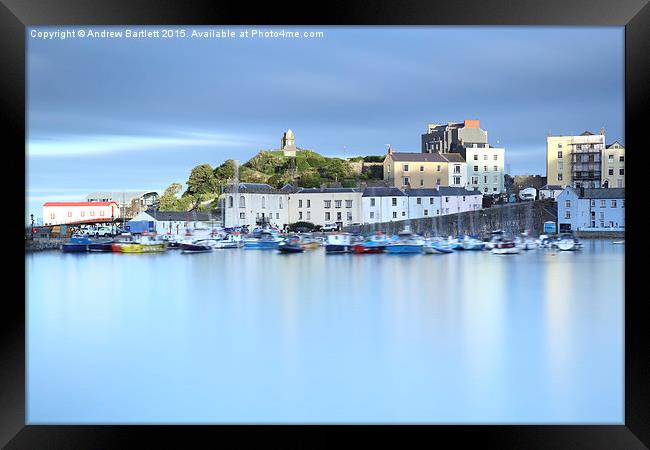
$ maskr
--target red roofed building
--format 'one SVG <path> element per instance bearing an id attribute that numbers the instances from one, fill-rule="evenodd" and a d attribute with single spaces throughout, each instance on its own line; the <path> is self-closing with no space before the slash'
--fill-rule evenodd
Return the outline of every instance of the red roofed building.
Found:
<path id="1" fill-rule="evenodd" d="M 57 225 L 62 224 L 99 222 L 103 221 L 110 222 L 112 218 L 119 218 L 119 212 L 118 203 L 111 201 L 109 202 L 48 202 L 43 205 L 43 221 L 44 225 Z"/>

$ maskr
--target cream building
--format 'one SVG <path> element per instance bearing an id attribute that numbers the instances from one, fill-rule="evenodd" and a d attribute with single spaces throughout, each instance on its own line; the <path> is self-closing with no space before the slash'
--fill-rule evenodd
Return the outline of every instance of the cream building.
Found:
<path id="1" fill-rule="evenodd" d="M 547 183 L 553 185 L 592 188 L 600 188 L 602 184 L 602 167 L 601 163 L 605 148 L 605 141 L 604 130 L 601 130 L 601 134 L 596 134 L 586 131 L 578 136 L 547 136 Z"/>
<path id="2" fill-rule="evenodd" d="M 268 222 L 272 225 L 281 228 L 289 223 L 289 191 L 276 189 L 267 184 L 249 183 L 241 183 L 227 187 L 222 197 L 225 202 L 224 211 L 224 227 L 248 226 L 250 230 L 256 227 L 261 221 Z"/>
<path id="3" fill-rule="evenodd" d="M 439 186 L 467 187 L 467 164 L 461 155 L 456 153 L 409 153 L 395 152 L 390 148 L 384 160 L 384 180 L 388 181 L 392 186 L 400 188 L 433 188 Z"/>
<path id="4" fill-rule="evenodd" d="M 301 188 L 289 196 L 289 224 L 301 221 L 310 222 L 316 225 L 336 224 L 341 228 L 350 224 L 362 222 L 362 207 L 361 203 L 362 191 L 355 188 Z"/>
<path id="5" fill-rule="evenodd" d="M 603 187 L 610 188 L 625 188 L 625 147 L 615 140 L 615 142 L 605 147 L 605 148 L 602 160 L 602 181 Z"/>

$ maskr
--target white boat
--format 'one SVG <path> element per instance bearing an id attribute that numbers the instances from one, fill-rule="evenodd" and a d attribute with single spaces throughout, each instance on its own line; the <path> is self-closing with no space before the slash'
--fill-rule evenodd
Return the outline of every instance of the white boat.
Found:
<path id="1" fill-rule="evenodd" d="M 240 235 L 227 234 L 225 237 L 214 242 L 213 247 L 217 249 L 239 248 L 243 246 L 243 242 Z"/>
<path id="2" fill-rule="evenodd" d="M 386 252 L 393 254 L 415 254 L 422 253 L 425 241 L 420 236 L 411 232 L 409 226 L 406 226 L 404 230 L 398 233 L 395 240 L 394 238 L 386 247 Z"/>
<path id="3" fill-rule="evenodd" d="M 443 240 L 437 239 L 428 239 L 430 240 L 425 240 L 424 244 L 422 248 L 423 253 L 428 254 L 443 254 L 452 253 L 454 251 L 449 243 Z"/>
<path id="4" fill-rule="evenodd" d="M 557 243 L 557 249 L 564 251 L 573 251 L 582 249 L 582 244 L 578 240 L 578 239 L 571 235 L 564 235 L 560 237 Z"/>
<path id="5" fill-rule="evenodd" d="M 613 244 L 623 244 L 626 242 L 623 240 L 619 241 L 614 241 Z"/>
<path id="6" fill-rule="evenodd" d="M 465 236 L 461 243 L 461 249 L 466 250 L 476 251 L 484 249 L 486 243 L 474 237 L 469 236 Z"/>
<path id="7" fill-rule="evenodd" d="M 507 254 L 518 254 L 520 250 L 517 246 L 515 241 L 511 239 L 506 239 L 504 238 L 499 241 L 495 242 L 494 247 L 491 251 L 494 254 L 502 255 Z"/>

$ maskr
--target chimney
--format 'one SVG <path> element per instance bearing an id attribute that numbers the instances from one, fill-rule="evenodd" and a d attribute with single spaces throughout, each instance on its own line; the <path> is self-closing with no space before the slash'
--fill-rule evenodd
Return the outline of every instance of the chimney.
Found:
<path id="1" fill-rule="evenodd" d="M 602 127 L 601 130 L 601 135 L 604 135 L 604 127 Z"/>
<path id="2" fill-rule="evenodd" d="M 464 127 L 469 128 L 480 128 L 480 120 L 470 120 L 466 119 L 465 121 L 464 119 Z"/>

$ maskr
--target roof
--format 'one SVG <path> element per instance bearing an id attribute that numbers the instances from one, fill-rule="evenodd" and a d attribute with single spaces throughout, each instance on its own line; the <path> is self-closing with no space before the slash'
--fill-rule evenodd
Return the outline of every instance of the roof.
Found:
<path id="1" fill-rule="evenodd" d="M 44 207 L 47 206 L 53 207 L 58 206 L 108 206 L 113 204 L 117 205 L 117 202 L 113 201 L 108 202 L 47 202 L 43 204 Z"/>
<path id="2" fill-rule="evenodd" d="M 445 153 L 441 155 L 448 160 L 450 162 L 460 163 L 464 163 L 465 161 L 460 153 Z"/>
<path id="3" fill-rule="evenodd" d="M 268 184 L 262 183 L 239 183 L 238 188 L 239 193 L 255 192 L 266 193 L 277 193 L 286 192 L 274 188 Z M 233 185 L 228 185 L 223 191 L 229 193 L 233 192 Z"/>
<path id="4" fill-rule="evenodd" d="M 582 136 L 594 135 L 594 133 L 592 133 L 589 131 L 585 131 L 579 135 Z"/>
<path id="5" fill-rule="evenodd" d="M 320 193 L 350 193 L 361 192 L 361 190 L 354 188 L 300 188 L 295 194 L 307 194 L 311 193 L 315 194 Z"/>
<path id="6" fill-rule="evenodd" d="M 439 153 L 423 153 L 392 153 L 388 155 L 395 161 L 414 162 L 442 162 L 440 163 L 449 162 Z"/>
<path id="7" fill-rule="evenodd" d="M 457 196 L 484 195 L 480 191 L 476 190 L 471 191 L 461 187 L 440 186 L 439 189 L 440 195 L 451 196 Z"/>
<path id="8" fill-rule="evenodd" d="M 145 195 L 145 194 L 154 193 L 160 196 L 161 194 L 160 192 L 152 190 L 140 190 L 136 191 L 99 191 L 90 193 L 86 196 L 86 200 L 97 198 L 102 198 L 113 199 L 116 201 L 120 201 L 131 202 L 135 198 L 139 198 Z"/>
<path id="9" fill-rule="evenodd" d="M 367 187 L 363 192 L 362 197 L 388 197 L 405 196 L 404 192 L 398 188 L 394 187 Z"/>
<path id="10" fill-rule="evenodd" d="M 617 141 L 615 141 L 606 146 L 607 150 L 608 149 L 613 146 L 617 144 L 619 146 L 624 149 L 625 148 L 624 145 Z"/>
<path id="11" fill-rule="evenodd" d="M 625 197 L 625 188 L 591 188 L 587 189 L 587 187 L 584 191 L 584 195 L 580 195 L 580 198 L 599 199 L 616 199 Z"/>
<path id="12" fill-rule="evenodd" d="M 159 221 L 208 221 L 212 220 L 212 216 L 210 213 L 194 211 L 161 211 L 150 209 L 144 212 L 149 215 L 155 219 Z"/>
<path id="13" fill-rule="evenodd" d="M 548 184 L 544 186 L 539 190 L 563 190 L 562 186 L 558 185 L 550 185 Z"/>

